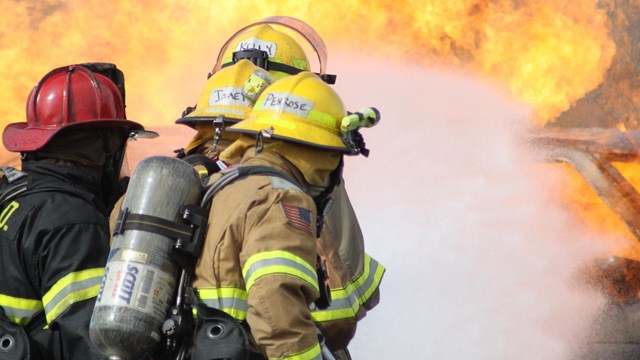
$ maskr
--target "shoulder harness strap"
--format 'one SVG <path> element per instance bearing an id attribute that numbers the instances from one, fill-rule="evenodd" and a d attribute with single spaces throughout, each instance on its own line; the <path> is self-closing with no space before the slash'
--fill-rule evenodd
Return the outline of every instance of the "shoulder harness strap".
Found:
<path id="1" fill-rule="evenodd" d="M 222 176 L 212 184 L 207 187 L 201 203 L 201 207 L 208 208 L 212 197 L 219 191 L 226 186 L 242 178 L 252 175 L 266 175 L 278 177 L 300 188 L 296 181 L 276 170 L 267 166 L 241 166 L 228 169 Z"/>
<path id="2" fill-rule="evenodd" d="M 12 183 L 28 175 L 27 174 L 27 173 L 8 166 L 3 166 L 5 167 L 0 167 L 0 169 L 3 173 L 3 176 L 7 179 L 9 183 Z"/>
<path id="3" fill-rule="evenodd" d="M 27 173 L 8 166 L 3 166 L 5 167 L 0 167 L 0 171 L 2 171 L 2 177 L 7 178 L 8 187 L 0 192 L 0 204 L 15 198 L 19 195 L 27 190 L 27 180 L 19 181 L 27 176 Z"/>

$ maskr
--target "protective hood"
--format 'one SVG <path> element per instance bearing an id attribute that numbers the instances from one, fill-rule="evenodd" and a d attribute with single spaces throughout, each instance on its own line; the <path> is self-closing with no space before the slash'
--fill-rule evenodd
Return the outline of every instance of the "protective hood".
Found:
<path id="1" fill-rule="evenodd" d="M 332 171 L 336 169 L 340 161 L 341 153 L 337 151 L 327 151 L 287 142 L 269 139 L 264 139 L 264 146 L 261 153 L 272 153 L 287 161 L 297 168 L 304 178 L 305 182 L 312 187 L 326 187 L 329 183 L 329 176 Z M 247 135 L 242 135 L 224 151 L 220 155 L 220 159 L 229 162 L 242 157 L 242 163 L 256 156 L 255 149 L 255 139 Z"/>
<path id="2" fill-rule="evenodd" d="M 106 161 L 105 145 L 110 153 L 115 153 L 123 146 L 127 139 L 127 131 L 84 130 L 76 132 L 67 132 L 57 136 L 44 147 L 37 152 L 39 158 L 52 158 L 73 161 L 83 165 L 98 168 L 102 168 Z"/>

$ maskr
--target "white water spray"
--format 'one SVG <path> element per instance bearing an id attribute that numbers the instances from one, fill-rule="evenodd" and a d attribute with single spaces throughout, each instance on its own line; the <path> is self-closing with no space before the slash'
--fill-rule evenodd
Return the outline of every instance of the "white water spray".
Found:
<path id="1" fill-rule="evenodd" d="M 596 241 L 574 224 L 552 193 L 559 180 L 554 176 L 553 165 L 537 165 L 526 147 L 523 136 L 528 124 L 528 111 L 489 87 L 469 77 L 392 63 L 361 63 L 356 68 L 352 59 L 334 62 L 333 70 L 339 74 L 337 88 L 350 110 L 372 105 L 382 110 L 382 121 L 377 128 L 362 130 L 371 153 L 370 158 L 350 158 L 346 161 L 345 178 L 366 238 L 368 252 L 388 267 L 383 283 L 381 303 L 361 322 L 351 349 L 354 359 L 568 359 L 581 341 L 602 301 L 597 295 L 576 289 L 571 283 L 576 271 L 587 260 L 602 255 Z"/>

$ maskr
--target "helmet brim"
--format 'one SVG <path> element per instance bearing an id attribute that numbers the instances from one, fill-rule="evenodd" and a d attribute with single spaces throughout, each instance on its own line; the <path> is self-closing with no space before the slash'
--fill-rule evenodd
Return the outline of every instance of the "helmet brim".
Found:
<path id="1" fill-rule="evenodd" d="M 55 135 L 71 130 L 104 128 L 104 129 L 119 128 L 135 132 L 137 138 L 154 138 L 159 135 L 152 131 L 145 130 L 143 126 L 136 122 L 128 120 L 117 120 L 109 119 L 107 120 L 90 120 L 77 123 L 68 124 L 60 128 L 28 128 L 27 122 L 12 123 L 6 126 L 3 131 L 3 143 L 5 148 L 11 152 L 29 152 L 38 150 L 45 146 Z"/>
<path id="2" fill-rule="evenodd" d="M 257 116 L 255 117 L 250 117 L 226 129 L 228 132 L 236 132 L 250 134 L 256 134 L 263 131 L 269 131 L 271 137 L 274 138 L 310 146 L 326 150 L 345 152 L 350 151 L 344 143 L 339 135 L 329 135 L 327 131 L 319 132 L 316 126 L 298 121 L 287 120 L 282 118 Z M 272 132 L 268 128 L 272 128 Z"/>
<path id="3" fill-rule="evenodd" d="M 217 116 L 186 116 L 176 120 L 175 123 L 189 126 L 195 129 L 195 124 L 202 122 L 213 123 L 211 122 L 219 117 Z M 222 116 L 222 120 L 226 125 L 230 125 L 235 124 L 243 120 L 241 119 L 237 119 L 225 116 Z"/>

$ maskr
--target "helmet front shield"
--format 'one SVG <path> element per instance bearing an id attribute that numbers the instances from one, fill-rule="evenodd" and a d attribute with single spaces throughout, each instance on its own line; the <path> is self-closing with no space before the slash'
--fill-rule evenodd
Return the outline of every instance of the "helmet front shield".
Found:
<path id="1" fill-rule="evenodd" d="M 327 63 L 327 49 L 326 45 L 320 36 L 313 28 L 303 21 L 289 16 L 271 16 L 248 25 L 240 29 L 229 38 L 221 48 L 214 66 L 211 73 L 215 73 L 223 67 L 223 60 L 228 48 L 238 35 L 255 26 L 263 24 L 272 25 L 279 25 L 288 28 L 292 30 L 304 38 L 309 44 L 317 55 L 320 69 L 317 74 L 326 82 L 331 84 L 335 83 L 335 75 L 325 74 Z"/>

